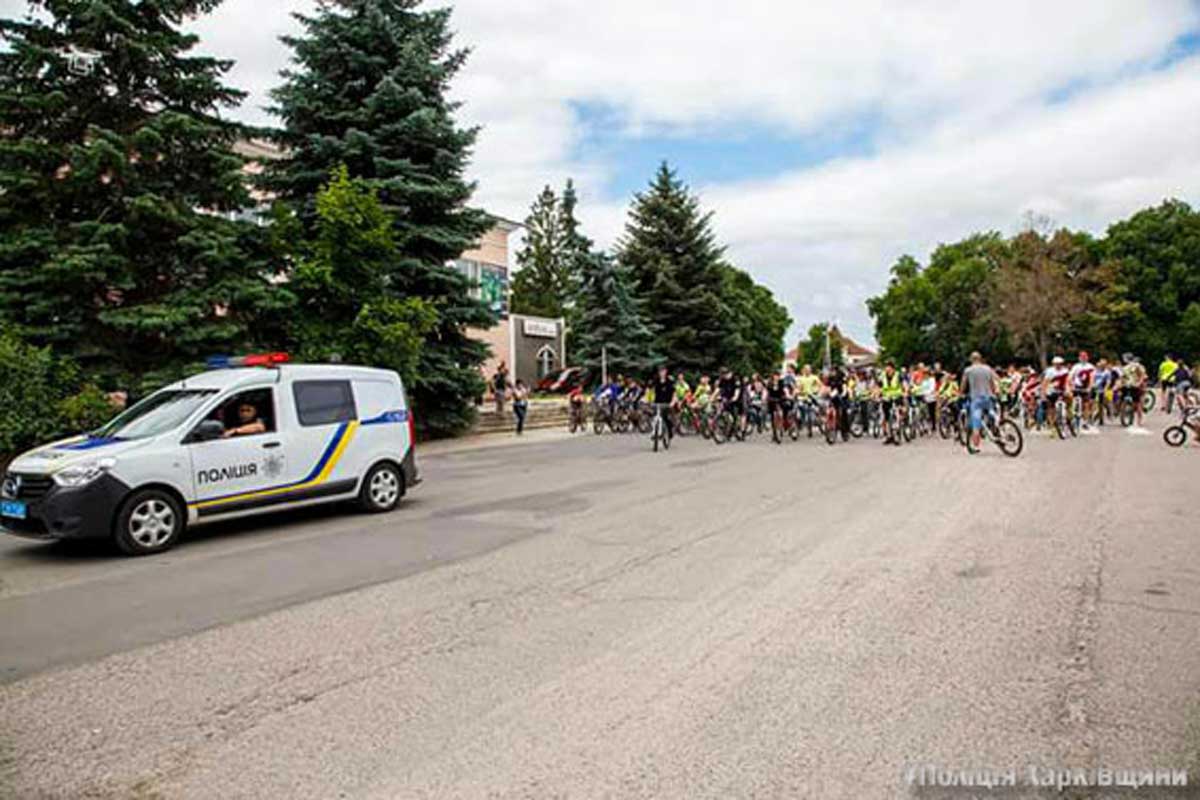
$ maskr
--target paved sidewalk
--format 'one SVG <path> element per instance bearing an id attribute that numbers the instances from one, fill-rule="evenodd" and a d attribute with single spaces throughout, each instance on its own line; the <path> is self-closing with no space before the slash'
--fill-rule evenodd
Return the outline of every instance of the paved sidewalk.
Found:
<path id="1" fill-rule="evenodd" d="M 572 434 L 564 428 L 531 429 L 519 436 L 511 432 L 504 432 L 484 434 L 473 434 L 451 439 L 444 439 L 417 443 L 417 457 L 449 454 L 516 445 L 544 443 L 567 440 L 584 436 L 583 433 Z"/>

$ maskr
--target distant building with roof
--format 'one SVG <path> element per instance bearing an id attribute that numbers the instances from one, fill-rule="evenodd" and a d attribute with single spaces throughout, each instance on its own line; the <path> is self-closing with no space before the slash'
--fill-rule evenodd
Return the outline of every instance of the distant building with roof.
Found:
<path id="1" fill-rule="evenodd" d="M 830 335 L 840 342 L 846 365 L 855 368 L 874 365 L 878 359 L 878 352 L 861 345 L 841 332 L 836 324 L 830 330 Z M 802 366 L 799 362 L 799 346 L 786 351 L 784 362 L 785 371 L 789 366 L 798 368 Z M 820 368 L 821 363 L 812 363 L 813 368 Z"/>

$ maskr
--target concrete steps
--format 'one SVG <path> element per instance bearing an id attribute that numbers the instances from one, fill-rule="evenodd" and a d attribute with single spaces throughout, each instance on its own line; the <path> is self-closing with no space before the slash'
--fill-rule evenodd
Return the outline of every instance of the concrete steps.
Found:
<path id="1" fill-rule="evenodd" d="M 534 430 L 560 427 L 566 429 L 569 417 L 569 409 L 565 400 L 530 400 L 525 426 L 525 430 Z M 516 420 L 510 403 L 506 403 L 503 415 L 496 415 L 494 405 L 486 406 L 479 411 L 477 422 L 470 432 L 474 434 L 507 433 L 515 432 Z"/>

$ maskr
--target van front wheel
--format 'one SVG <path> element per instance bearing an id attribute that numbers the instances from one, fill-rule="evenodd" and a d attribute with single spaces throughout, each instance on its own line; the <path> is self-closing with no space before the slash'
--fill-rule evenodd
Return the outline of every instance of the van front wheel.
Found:
<path id="1" fill-rule="evenodd" d="M 134 556 L 147 555 L 167 550 L 177 542 L 185 526 L 185 517 L 181 504 L 170 494 L 158 489 L 146 489 L 136 493 L 128 499 L 117 516 L 114 538 L 119 549 L 126 554 Z"/>
<path id="2" fill-rule="evenodd" d="M 376 465 L 367 473 L 360 491 L 359 503 L 366 512 L 381 513 L 393 510 L 398 504 L 404 492 L 403 479 L 398 468 L 393 464 L 384 462 Z"/>

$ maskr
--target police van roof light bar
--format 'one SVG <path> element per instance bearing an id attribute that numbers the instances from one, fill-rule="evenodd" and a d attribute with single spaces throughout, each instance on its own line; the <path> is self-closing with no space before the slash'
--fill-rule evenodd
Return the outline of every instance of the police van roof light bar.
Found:
<path id="1" fill-rule="evenodd" d="M 271 367 L 291 361 L 289 354 L 282 352 L 273 352 L 234 357 L 228 356 L 211 356 L 206 361 L 207 366 L 212 369 L 219 369 L 243 367 Z"/>

